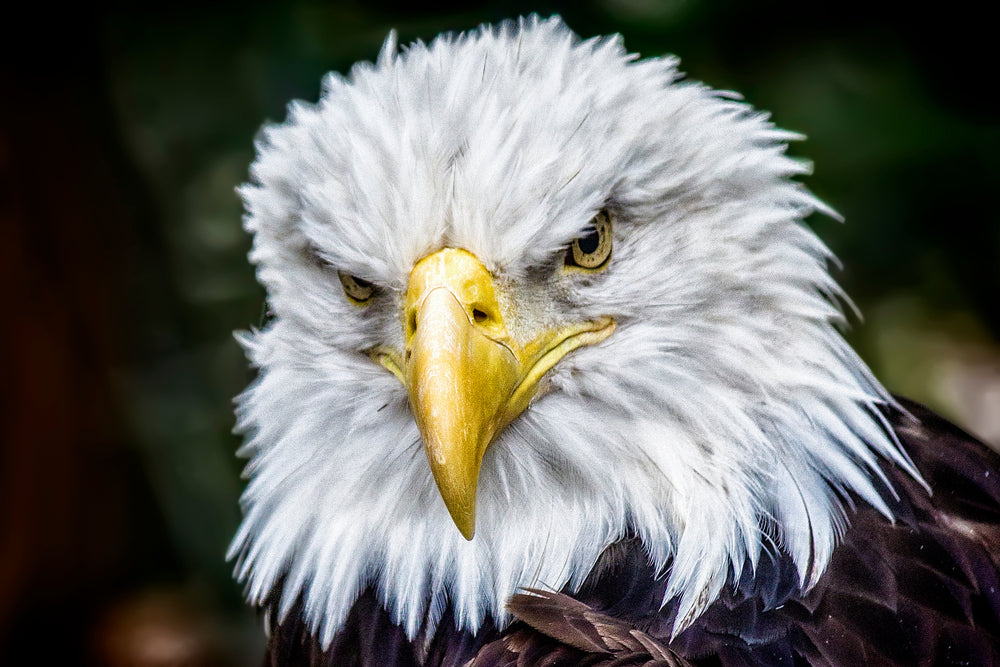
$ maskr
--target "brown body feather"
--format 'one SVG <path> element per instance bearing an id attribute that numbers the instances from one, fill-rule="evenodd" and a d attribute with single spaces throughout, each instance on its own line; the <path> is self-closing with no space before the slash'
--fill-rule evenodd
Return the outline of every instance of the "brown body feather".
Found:
<path id="1" fill-rule="evenodd" d="M 666 578 L 656 576 L 638 539 L 624 540 L 608 548 L 574 597 L 554 592 L 528 591 L 511 599 L 509 608 L 518 620 L 501 631 L 489 624 L 474 636 L 453 628 L 449 609 L 433 637 L 420 636 L 410 642 L 369 590 L 360 597 L 333 644 L 323 651 L 295 608 L 271 633 L 267 665 L 320 665 L 469 667 L 594 665 L 655 667 L 808 665 L 813 666 L 876 665 L 893 666 L 1000 665 L 1000 455 L 918 404 L 900 401 L 909 414 L 894 411 L 888 417 L 896 433 L 934 493 L 930 494 L 902 470 L 885 464 L 884 471 L 896 494 L 884 494 L 897 519 L 891 523 L 867 504 L 856 504 L 850 525 L 822 579 L 804 595 L 790 559 L 780 551 L 730 585 L 696 622 L 671 642 L 670 633 L 676 609 L 672 603 L 660 609 Z"/>

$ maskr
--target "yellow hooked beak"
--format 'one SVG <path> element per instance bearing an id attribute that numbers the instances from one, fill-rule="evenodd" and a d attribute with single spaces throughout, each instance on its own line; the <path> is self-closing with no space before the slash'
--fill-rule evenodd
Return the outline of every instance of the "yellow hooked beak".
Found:
<path id="1" fill-rule="evenodd" d="M 404 310 L 405 352 L 403 360 L 385 349 L 374 352 L 377 360 L 397 375 L 406 387 L 435 482 L 454 522 L 465 538 L 471 540 L 475 531 L 476 495 L 480 466 L 486 450 L 501 430 L 523 411 L 536 392 L 540 378 L 571 350 L 605 340 L 615 328 L 611 318 L 546 329 L 527 342 L 513 339 L 501 312 L 492 275 L 474 255 L 462 249 L 445 248 L 420 260 L 410 274 Z"/>

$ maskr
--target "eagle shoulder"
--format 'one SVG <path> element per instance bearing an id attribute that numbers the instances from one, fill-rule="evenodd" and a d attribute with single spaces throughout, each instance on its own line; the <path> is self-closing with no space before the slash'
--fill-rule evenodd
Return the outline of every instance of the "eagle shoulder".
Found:
<path id="1" fill-rule="evenodd" d="M 663 667 L 698 665 L 1000 665 L 1000 454 L 919 404 L 898 398 L 902 410 L 890 410 L 885 417 L 931 490 L 931 494 L 906 471 L 884 463 L 884 473 L 893 491 L 883 494 L 897 520 L 891 522 L 869 505 L 846 495 L 843 500 L 853 507 L 850 524 L 825 573 L 808 592 L 801 589 L 795 563 L 777 547 L 752 570 L 748 567 L 687 630 L 671 638 L 677 600 L 661 607 L 668 573 L 656 573 L 640 540 L 627 538 L 607 548 L 577 593 L 529 590 L 510 599 L 509 609 L 517 620 L 501 631 L 489 623 L 476 634 L 454 629 L 447 609 L 433 637 L 418 636 L 411 642 L 369 589 L 357 600 L 347 621 L 330 646 L 323 650 L 295 608 L 271 633 L 267 665 L 385 665 L 493 667 L 503 665 L 643 665 Z"/>

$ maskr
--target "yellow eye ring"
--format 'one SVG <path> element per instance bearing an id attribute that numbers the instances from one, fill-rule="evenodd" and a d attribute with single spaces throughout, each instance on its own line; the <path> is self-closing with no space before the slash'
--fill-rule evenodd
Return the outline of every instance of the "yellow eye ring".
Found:
<path id="1" fill-rule="evenodd" d="M 591 221 L 592 229 L 586 234 L 574 240 L 569 246 L 564 263 L 566 267 L 593 271 L 603 268 L 609 260 L 612 249 L 612 219 L 606 210 L 601 210 Z"/>
<path id="2" fill-rule="evenodd" d="M 359 305 L 368 301 L 373 295 L 375 291 L 374 284 L 351 275 L 344 272 L 338 272 L 338 276 L 344 290 L 345 295 L 354 303 Z"/>

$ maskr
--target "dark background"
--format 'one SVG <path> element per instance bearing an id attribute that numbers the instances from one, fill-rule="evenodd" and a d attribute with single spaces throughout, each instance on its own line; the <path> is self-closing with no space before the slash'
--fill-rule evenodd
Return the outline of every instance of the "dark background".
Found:
<path id="1" fill-rule="evenodd" d="M 23 664 L 40 660 L 113 665 L 256 665 L 262 641 L 256 619 L 243 605 L 223 555 L 238 518 L 239 470 L 230 401 L 252 378 L 230 333 L 259 322 L 263 297 L 244 258 L 249 247 L 234 187 L 246 178 L 254 134 L 262 122 L 283 120 L 289 99 L 316 100 L 322 73 L 375 57 L 389 28 L 399 29 L 401 43 L 528 12 L 560 13 L 581 36 L 623 32 L 628 49 L 644 54 L 677 53 L 687 73 L 715 87 L 736 90 L 786 128 L 809 135 L 792 152 L 817 163 L 808 185 L 848 219 L 845 225 L 818 217 L 809 221 L 845 263 L 838 276 L 866 317 L 848 335 L 890 389 L 920 399 L 993 442 L 1000 442 L 1000 230 L 996 210 L 1000 152 L 995 24 L 966 1 L 935 5 L 936 14 L 850 0 L 817 10 L 792 1 L 592 0 L 576 3 L 441 2 L 419 7 L 366 3 L 99 4 L 68 11 L 39 3 L 6 17 L 0 49 L 0 288 L 4 305 L 0 365 L 4 390 L 0 423 L 0 664 Z"/>

